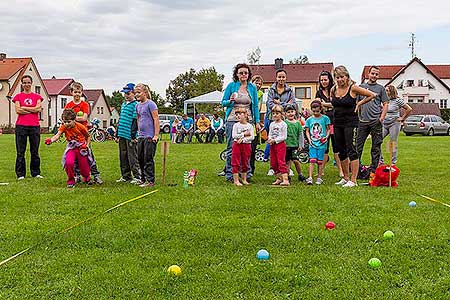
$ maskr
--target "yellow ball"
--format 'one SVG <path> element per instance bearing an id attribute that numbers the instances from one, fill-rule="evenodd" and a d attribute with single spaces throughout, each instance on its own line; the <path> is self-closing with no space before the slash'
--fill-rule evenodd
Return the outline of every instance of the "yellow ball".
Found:
<path id="1" fill-rule="evenodd" d="M 168 273 L 175 276 L 179 276 L 183 273 L 182 272 L 181 268 L 177 265 L 174 265 L 170 266 L 167 270 Z"/>

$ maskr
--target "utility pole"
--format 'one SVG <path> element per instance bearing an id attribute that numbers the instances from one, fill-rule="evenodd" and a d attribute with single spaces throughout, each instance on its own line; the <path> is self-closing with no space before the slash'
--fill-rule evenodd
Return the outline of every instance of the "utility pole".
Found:
<path id="1" fill-rule="evenodd" d="M 411 39 L 409 43 L 409 47 L 411 48 L 411 57 L 412 59 L 416 57 L 415 51 L 415 47 L 416 41 L 415 34 L 413 33 L 411 33 Z"/>

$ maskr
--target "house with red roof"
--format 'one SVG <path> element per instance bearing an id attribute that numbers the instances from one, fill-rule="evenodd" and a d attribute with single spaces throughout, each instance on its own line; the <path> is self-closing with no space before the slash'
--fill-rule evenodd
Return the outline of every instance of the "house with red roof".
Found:
<path id="1" fill-rule="evenodd" d="M 425 65 L 419 58 L 415 57 L 407 65 L 380 65 L 380 74 L 378 82 L 384 86 L 393 85 L 397 88 L 399 96 L 412 105 L 414 114 L 425 113 L 421 111 L 432 109 L 435 111 L 439 108 L 443 109 L 450 108 L 450 65 Z M 362 71 L 361 82 L 367 82 L 370 66 L 365 66 Z M 419 112 L 417 108 L 421 108 Z"/>
<path id="2" fill-rule="evenodd" d="M 83 92 L 87 100 L 90 105 L 91 111 L 89 117 L 90 120 L 96 119 L 100 120 L 100 127 L 107 128 L 111 123 L 111 109 L 107 103 L 106 96 L 103 89 L 85 89 Z"/>
<path id="3" fill-rule="evenodd" d="M 14 127 L 17 117 L 15 110 L 15 106 L 12 101 L 15 95 L 22 91 L 21 84 L 21 78 L 25 75 L 30 75 L 33 80 L 32 91 L 41 95 L 44 100 L 42 103 L 43 110 L 40 114 L 41 126 L 43 128 L 49 128 L 49 112 L 48 108 L 49 102 L 49 96 L 36 66 L 32 58 L 8 58 L 6 54 L 0 52 L 0 127 Z"/>
<path id="4" fill-rule="evenodd" d="M 284 64 L 282 58 L 276 58 L 274 64 L 250 65 L 252 75 L 261 75 L 263 78 L 263 84 L 262 89 L 267 90 L 276 80 L 276 70 L 283 69 L 287 71 L 287 83 L 294 91 L 295 97 L 302 100 L 302 107 L 309 108 L 310 104 L 315 97 L 316 92 L 318 88 L 318 82 L 319 74 L 323 71 L 327 71 L 332 72 L 333 68 L 333 62 L 324 63 L 290 64 Z"/>

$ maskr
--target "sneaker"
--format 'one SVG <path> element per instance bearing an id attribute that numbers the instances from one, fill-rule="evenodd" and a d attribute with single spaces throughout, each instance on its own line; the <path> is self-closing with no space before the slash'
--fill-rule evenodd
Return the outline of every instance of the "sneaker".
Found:
<path id="1" fill-rule="evenodd" d="M 289 176 L 294 176 L 294 173 L 290 168 L 289 172 Z"/>
<path id="2" fill-rule="evenodd" d="M 99 185 L 103 184 L 103 181 L 99 175 L 95 176 L 94 175 L 93 181 L 95 184 L 99 184 Z"/>
<path id="3" fill-rule="evenodd" d="M 274 174 L 274 170 L 273 169 L 269 169 L 268 174 L 267 172 L 267 176 L 273 176 Z"/>
<path id="4" fill-rule="evenodd" d="M 34 176 L 34 178 L 43 179 L 45 178 L 43 176 L 39 174 L 39 175 Z"/>
<path id="5" fill-rule="evenodd" d="M 132 184 L 134 184 L 139 185 L 143 183 L 140 179 L 136 178 L 133 179 L 129 182 Z"/>
<path id="6" fill-rule="evenodd" d="M 308 185 L 312 185 L 313 183 L 313 179 L 310 177 L 309 176 L 306 180 L 306 184 Z"/>
<path id="7" fill-rule="evenodd" d="M 74 188 L 75 186 L 75 184 L 67 184 L 67 188 Z"/>
<path id="8" fill-rule="evenodd" d="M 324 182 L 323 181 L 321 178 L 317 178 L 315 183 L 316 185 L 320 185 Z"/>
<path id="9" fill-rule="evenodd" d="M 93 181 L 91 180 L 87 181 L 86 180 L 85 184 L 91 186 L 89 185 L 93 185 Z"/>
<path id="10" fill-rule="evenodd" d="M 217 176 L 225 176 L 226 174 L 226 172 L 224 171 L 222 171 L 218 173 Z"/>
<path id="11" fill-rule="evenodd" d="M 341 180 L 335 183 L 335 185 L 338 185 L 342 186 L 346 184 L 347 182 L 348 181 L 342 178 Z"/>
<path id="12" fill-rule="evenodd" d="M 353 181 L 349 181 L 345 184 L 341 186 L 344 187 L 354 187 L 358 186 L 357 183 L 351 182 Z"/>
<path id="13" fill-rule="evenodd" d="M 116 184 L 117 183 L 127 182 L 130 181 L 122 177 L 120 177 L 120 178 L 116 180 Z"/>
<path id="14" fill-rule="evenodd" d="M 303 182 L 307 179 L 306 178 L 303 174 L 299 174 L 298 177 L 298 181 Z"/>
<path id="15" fill-rule="evenodd" d="M 82 180 L 80 175 L 76 175 L 78 176 L 75 176 L 75 183 L 81 183 Z"/>
<path id="16" fill-rule="evenodd" d="M 23 176 L 21 176 L 16 179 L 18 180 L 21 181 L 19 180 L 23 180 L 26 178 Z"/>
<path id="17" fill-rule="evenodd" d="M 143 188 L 147 187 L 153 187 L 154 185 L 154 183 L 152 182 L 145 182 L 141 184 L 138 186 Z"/>

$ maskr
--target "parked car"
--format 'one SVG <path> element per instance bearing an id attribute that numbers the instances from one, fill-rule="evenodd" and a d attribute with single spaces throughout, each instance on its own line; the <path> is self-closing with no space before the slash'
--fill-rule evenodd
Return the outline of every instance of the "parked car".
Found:
<path id="1" fill-rule="evenodd" d="M 406 135 L 409 136 L 413 134 L 419 134 L 432 136 L 436 134 L 443 134 L 450 135 L 450 124 L 444 121 L 441 117 L 434 115 L 412 115 L 405 120 L 403 130 Z"/>
<path id="2" fill-rule="evenodd" d="M 171 127 L 171 125 L 174 119 L 177 118 L 181 121 L 182 120 L 182 116 L 177 115 L 173 114 L 159 114 L 160 126 L 160 128 L 161 132 L 166 133 L 170 133 Z"/>

